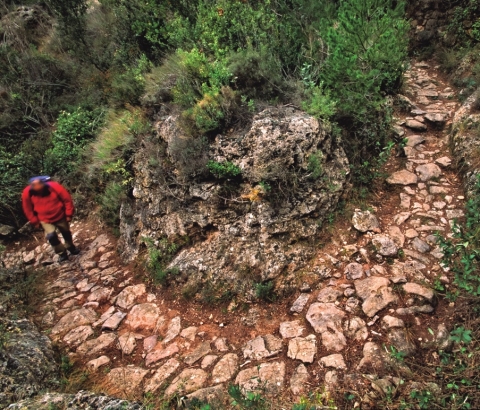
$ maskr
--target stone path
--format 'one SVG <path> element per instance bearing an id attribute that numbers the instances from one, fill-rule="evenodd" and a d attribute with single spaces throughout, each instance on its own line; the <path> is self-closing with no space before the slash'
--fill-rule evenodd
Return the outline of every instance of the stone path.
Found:
<path id="1" fill-rule="evenodd" d="M 147 392 L 202 398 L 222 395 L 229 384 L 239 384 L 244 391 L 260 390 L 269 395 L 296 398 L 316 389 L 343 389 L 363 393 L 359 399 L 366 405 L 374 405 L 376 397 L 400 386 L 399 374 L 408 381 L 407 366 L 392 359 L 392 351 L 411 356 L 448 345 L 448 324 L 437 320 L 435 328 L 425 332 L 435 314 L 438 302 L 432 289 L 435 280 L 447 285 L 451 279 L 438 263 L 442 256 L 434 233 L 450 234 L 453 220 L 462 216 L 463 200 L 457 179 L 451 171 L 445 126 L 449 124 L 456 108 L 452 91 L 437 78 L 434 70 L 421 63 L 413 66 L 406 76 L 407 96 L 399 96 L 408 115 L 398 119 L 395 131 L 400 138 L 407 137 L 403 158 L 392 158 L 386 167 L 396 168 L 387 179 L 392 191 L 384 193 L 385 201 L 393 204 L 389 212 L 356 211 L 352 222 L 359 235 L 356 243 L 342 245 L 334 255 L 320 254 L 314 273 L 322 280 L 317 288 L 304 287 L 291 301 L 288 320 L 272 320 L 277 331 L 265 334 L 259 327 L 252 333 L 246 325 L 245 340 L 229 340 L 223 336 L 221 327 L 205 327 L 209 317 L 194 322 L 171 312 L 160 294 L 148 293 L 146 286 L 135 279 L 132 272 L 114 263 L 115 243 L 104 234 L 83 243 L 83 253 L 64 265 L 50 264 L 47 245 L 40 246 L 34 251 L 6 255 L 6 264 L 45 264 L 47 270 L 55 274 L 56 280 L 49 284 L 39 320 L 50 337 L 91 372 L 103 375 L 106 392 L 127 398 Z M 77 223 L 74 227 L 78 235 L 81 227 Z"/>

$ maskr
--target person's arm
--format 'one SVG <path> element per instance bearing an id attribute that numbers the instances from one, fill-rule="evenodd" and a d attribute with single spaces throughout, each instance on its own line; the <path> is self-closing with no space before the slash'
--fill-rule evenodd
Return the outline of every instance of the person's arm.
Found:
<path id="1" fill-rule="evenodd" d="M 31 200 L 30 191 L 29 193 L 30 188 L 28 187 L 26 188 L 25 188 L 22 194 L 22 204 L 23 210 L 27 218 L 31 224 L 35 226 L 39 224 L 39 220 L 35 212 L 34 211 L 33 204 Z"/>
<path id="2" fill-rule="evenodd" d="M 61 185 L 57 183 L 53 182 L 49 183 L 55 186 L 53 188 L 60 198 L 64 204 L 65 208 L 65 217 L 69 222 L 72 218 L 74 214 L 75 209 L 72 198 L 69 192 Z"/>

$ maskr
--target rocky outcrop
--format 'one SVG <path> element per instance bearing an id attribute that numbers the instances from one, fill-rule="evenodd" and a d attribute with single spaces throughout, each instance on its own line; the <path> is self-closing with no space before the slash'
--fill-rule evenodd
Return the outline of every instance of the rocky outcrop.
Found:
<path id="1" fill-rule="evenodd" d="M 270 108 L 256 115 L 249 131 L 217 136 L 207 147 L 199 147 L 197 141 L 184 136 L 174 115 L 164 118 L 155 125 L 158 139 L 148 142 L 136 155 L 134 164 L 135 176 L 132 201 L 123 205 L 121 213 L 121 243 L 124 256 L 128 259 L 135 257 L 142 245 L 142 238 L 148 237 L 156 241 L 163 239 L 173 242 L 177 237 L 188 237 L 191 245 L 181 250 L 170 264 L 180 270 L 179 281 L 186 280 L 197 283 L 205 279 L 227 280 L 232 284 L 248 271 L 262 281 L 276 278 L 288 267 L 302 268 L 313 251 L 304 241 L 314 237 L 326 215 L 334 209 L 345 188 L 348 171 L 348 163 L 342 148 L 326 127 L 307 114 L 288 108 Z M 241 170 L 241 176 L 217 179 L 207 171 L 206 157 L 218 163 L 232 163 Z M 187 164 L 178 152 L 180 144 L 184 149 L 183 155 L 191 155 Z M 202 154 L 202 149 L 209 151 Z"/>
<path id="2" fill-rule="evenodd" d="M 456 112 L 453 120 L 452 129 L 450 136 L 450 141 L 456 162 L 464 177 L 464 186 L 466 193 L 470 196 L 477 181 L 480 170 L 480 136 L 478 129 L 480 122 L 480 111 L 476 108 L 480 95 L 480 88 L 465 101 L 460 109 Z"/>

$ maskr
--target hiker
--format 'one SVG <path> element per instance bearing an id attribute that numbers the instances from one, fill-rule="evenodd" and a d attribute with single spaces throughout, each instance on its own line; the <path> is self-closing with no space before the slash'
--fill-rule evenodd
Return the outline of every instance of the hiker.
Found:
<path id="1" fill-rule="evenodd" d="M 24 212 L 30 223 L 36 228 L 42 226 L 48 241 L 59 256 L 59 263 L 68 260 L 68 255 L 67 250 L 73 255 L 77 255 L 80 251 L 73 243 L 72 236 L 69 225 L 74 213 L 74 206 L 70 193 L 60 184 L 50 180 L 49 176 L 39 176 L 30 178 L 29 185 L 23 190 L 22 197 L 22 204 Z M 65 244 L 60 241 L 56 231 L 58 229 L 63 237 Z"/>

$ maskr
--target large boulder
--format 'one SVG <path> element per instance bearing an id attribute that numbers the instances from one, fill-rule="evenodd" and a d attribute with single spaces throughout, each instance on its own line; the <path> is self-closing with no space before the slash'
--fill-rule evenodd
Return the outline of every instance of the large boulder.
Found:
<path id="1" fill-rule="evenodd" d="M 132 259 L 138 254 L 144 237 L 173 241 L 179 237 L 188 237 L 191 242 L 174 257 L 171 266 L 180 269 L 176 279 L 198 283 L 206 279 L 227 281 L 240 287 L 246 272 L 253 272 L 262 281 L 276 278 L 289 267 L 299 269 L 307 263 L 314 250 L 307 240 L 315 237 L 323 220 L 336 206 L 346 186 L 346 177 L 349 171 L 347 158 L 337 139 L 331 136 L 328 128 L 310 115 L 290 108 L 269 108 L 255 116 L 249 129 L 225 135 L 218 135 L 214 141 L 202 146 L 198 140 L 184 135 L 175 116 L 168 116 L 155 124 L 156 136 L 137 152 L 133 166 L 135 173 L 133 195 L 134 199 L 122 205 L 121 216 L 121 246 L 125 259 Z M 230 162 L 241 169 L 241 176 L 219 179 L 209 173 L 206 164 L 208 159 L 221 163 Z"/>

